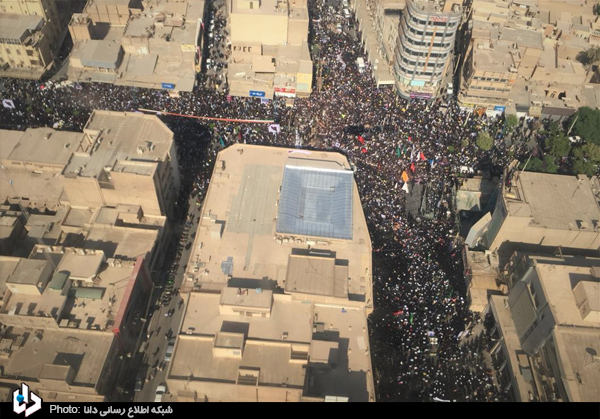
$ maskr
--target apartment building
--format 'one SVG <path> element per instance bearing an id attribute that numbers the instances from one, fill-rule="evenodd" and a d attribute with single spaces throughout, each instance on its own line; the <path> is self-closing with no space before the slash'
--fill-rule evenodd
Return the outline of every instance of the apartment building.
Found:
<path id="1" fill-rule="evenodd" d="M 511 288 L 508 296 L 493 295 L 490 299 L 490 310 L 494 321 L 492 335 L 497 341 L 491 352 L 498 374 L 499 383 L 515 401 L 570 402 L 600 402 L 600 389 L 597 377 L 600 367 L 599 353 L 600 349 L 600 258 L 558 257 L 550 255 L 531 255 L 516 253 L 507 266 L 507 274 Z"/>
<path id="2" fill-rule="evenodd" d="M 353 173 L 346 158 L 336 153 L 307 153 L 283 149 L 239 144 L 219 152 L 181 290 L 186 300 L 185 312 L 167 374 L 167 383 L 171 394 L 167 400 L 220 401 L 375 401 L 366 316 L 372 312 L 371 244 Z"/>
<path id="3" fill-rule="evenodd" d="M 505 264 L 511 254 L 518 249 L 524 250 L 528 249 L 538 251 L 545 249 L 552 253 L 560 247 L 566 252 L 597 252 L 600 248 L 600 214 L 599 197 L 600 185 L 597 178 L 588 178 L 584 175 L 568 176 L 529 172 L 512 171 L 508 173 L 507 178 L 499 186 L 500 190 L 492 216 L 485 224 L 474 226 L 472 232 L 475 239 L 470 247 L 482 247 L 499 256 L 500 266 Z"/>
<path id="4" fill-rule="evenodd" d="M 571 114 L 580 106 L 598 106 L 597 93 L 600 87 L 594 80 L 592 67 L 586 67 L 579 60 L 578 55 L 596 44 L 594 33 L 599 29 L 600 21 L 593 11 L 594 3 L 580 1 L 534 2 L 489 0 L 477 0 L 473 2 L 469 18 L 470 42 L 465 50 L 460 93 L 458 97 L 462 105 L 468 107 L 479 107 L 503 111 L 505 107 L 521 116 L 528 114 L 532 116 L 563 116 Z"/>
<path id="5" fill-rule="evenodd" d="M 143 256 L 133 261 L 107 259 L 102 251 L 38 245 L 27 258 L 3 257 L 0 272 L 0 286 L 3 296 L 0 307 L 0 385 L 17 388 L 23 381 L 45 401 L 66 402 L 95 402 L 109 400 L 117 394 L 118 387 L 128 372 L 123 362 L 135 353 L 138 337 L 143 329 L 141 318 L 145 315 L 152 284 Z"/>
<path id="6" fill-rule="evenodd" d="M 311 94 L 313 68 L 307 41 L 309 24 L 307 0 L 229 0 L 231 54 L 227 70 L 227 79 L 230 94 L 234 96 L 266 98 L 271 100 L 274 96 L 295 97 L 306 97 Z"/>
<path id="7" fill-rule="evenodd" d="M 127 205 L 139 205 L 146 216 L 171 215 L 179 186 L 179 170 L 173 134 L 157 117 L 138 113 L 99 111 L 93 111 L 82 133 L 61 131 L 48 128 L 28 129 L 24 132 L 3 130 L 2 135 L 6 140 L 0 154 L 0 161 L 3 165 L 0 176 L 10 188 L 6 188 L 6 196 L 26 204 L 55 206 L 59 203 L 76 207 L 92 207 Z"/>
<path id="8" fill-rule="evenodd" d="M 400 21 L 399 37 L 395 54 L 394 69 L 397 91 L 404 98 L 409 99 L 413 98 L 428 99 L 434 98 L 439 95 L 448 75 L 452 78 L 453 68 L 453 55 L 457 31 L 462 19 L 463 6 L 450 0 L 444 1 L 408 0 Z"/>
<path id="9" fill-rule="evenodd" d="M 31 79 L 40 79 L 45 72 L 51 68 L 54 62 L 54 57 L 63 41 L 65 33 L 64 16 L 67 12 L 63 12 L 63 16 L 59 15 L 55 0 L 0 0 L 0 76 Z"/>
<path id="10" fill-rule="evenodd" d="M 193 90 L 200 68 L 205 0 L 175 0 L 168 2 L 156 0 L 141 1 L 131 0 L 89 0 L 82 14 L 74 14 L 68 27 L 75 43 L 70 58 L 69 78 L 74 81 L 83 82 L 100 82 L 137 87 L 189 92 Z"/>

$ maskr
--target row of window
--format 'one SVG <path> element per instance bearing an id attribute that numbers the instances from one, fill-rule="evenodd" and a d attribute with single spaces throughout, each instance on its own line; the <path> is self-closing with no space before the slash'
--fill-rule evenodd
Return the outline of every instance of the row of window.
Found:
<path id="1" fill-rule="evenodd" d="M 437 71 L 433 72 L 429 71 L 414 71 L 414 69 L 408 68 L 404 66 L 401 64 L 399 64 L 396 69 L 396 72 L 398 76 L 400 72 L 403 72 L 409 74 L 420 76 L 426 76 L 441 77 L 443 73 L 443 71 Z"/>
<path id="2" fill-rule="evenodd" d="M 409 25 L 405 25 L 407 30 L 411 33 L 421 36 L 424 35 L 430 37 L 434 36 L 434 32 L 426 32 L 416 29 Z M 439 37 L 443 37 L 445 33 L 446 32 L 441 31 L 435 32 L 435 36 Z M 452 35 L 451 33 L 450 36 Z"/>
<path id="3" fill-rule="evenodd" d="M 409 60 L 405 57 L 402 57 L 402 62 L 411 66 L 415 66 L 417 65 L 423 67 L 425 66 L 425 62 L 423 61 L 418 62 L 416 61 Z M 445 66 L 445 62 L 441 62 L 437 64 L 434 64 L 436 63 L 430 61 L 430 62 L 426 64 L 431 67 L 443 68 Z"/>
<path id="4" fill-rule="evenodd" d="M 40 65 L 40 62 L 36 60 L 30 60 L 30 65 L 36 67 Z M 10 63 L 11 66 L 14 66 L 18 64 L 12 59 L 11 59 L 7 61 L 6 62 Z M 21 66 L 25 66 L 26 65 L 24 61 L 20 60 L 19 63 Z M 0 65 L 5 63 L 5 61 L 4 59 L 0 58 Z"/>
<path id="5" fill-rule="evenodd" d="M 432 43 L 428 42 L 416 41 L 405 35 L 403 38 L 406 42 L 416 46 L 431 46 L 439 48 L 447 48 L 451 46 L 452 45 L 452 41 L 443 43 Z"/>
<path id="6" fill-rule="evenodd" d="M 428 52 L 429 51 L 414 51 L 410 49 L 403 45 L 402 44 L 402 49 L 405 53 L 414 57 L 424 57 L 428 56 Z M 445 59 L 448 55 L 448 53 L 434 53 L 432 52 L 429 56 L 432 58 L 440 58 Z"/>
<path id="7" fill-rule="evenodd" d="M 30 50 L 26 50 L 26 54 L 29 56 L 33 56 L 34 55 L 34 51 Z M 12 51 L 11 49 L 7 48 L 6 49 L 6 53 L 10 55 Z M 19 49 L 17 49 L 16 52 L 17 55 L 22 55 L 21 50 Z"/>
<path id="8" fill-rule="evenodd" d="M 497 78 L 483 77 L 476 76 L 472 78 L 475 80 L 485 81 L 502 82 L 508 82 L 508 79 L 501 78 Z"/>
<path id="9" fill-rule="evenodd" d="M 490 87 L 474 86 L 470 86 L 471 89 L 478 90 L 494 91 L 503 92 L 510 92 L 511 89 L 507 88 L 496 88 Z"/>
<path id="10" fill-rule="evenodd" d="M 449 22 L 442 22 L 432 21 L 428 23 L 427 21 L 419 19 L 416 17 L 411 15 L 410 17 L 411 21 L 420 25 L 424 25 L 428 24 L 431 26 L 447 26 L 451 28 L 455 27 L 457 24 L 457 22 L 453 22 L 447 23 Z"/>

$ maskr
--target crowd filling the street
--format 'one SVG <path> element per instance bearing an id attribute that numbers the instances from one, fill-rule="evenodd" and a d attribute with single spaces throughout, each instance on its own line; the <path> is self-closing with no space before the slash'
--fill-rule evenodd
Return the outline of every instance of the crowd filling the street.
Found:
<path id="1" fill-rule="evenodd" d="M 61 85 L 37 81 L 1 79 L 2 97 L 12 99 L 16 107 L 0 109 L 0 128 L 19 129 L 48 126 L 71 131 L 81 131 L 93 109 L 138 112 L 140 108 L 157 111 L 160 118 L 174 133 L 178 149 L 182 183 L 176 206 L 180 235 L 174 238 L 169 266 L 165 267 L 166 286 L 161 301 L 168 304 L 177 292 L 173 285 L 188 241 L 190 228 L 196 224 L 218 150 L 237 143 L 336 151 L 346 155 L 353 166 L 372 241 L 373 263 L 374 312 L 369 319 L 372 361 L 378 401 L 505 401 L 507 396 L 496 385 L 491 359 L 487 352 L 493 343 L 483 325 L 484 319 L 468 310 L 461 253 L 456 241 L 458 233 L 452 191 L 462 181 L 461 167 L 500 176 L 511 159 L 529 155 L 530 151 L 524 132 L 529 123 L 523 118 L 511 137 L 512 151 L 507 146 L 505 116 L 489 117 L 461 109 L 452 98 L 441 98 L 431 102 L 402 100 L 390 86 L 375 86 L 368 63 L 364 72 L 357 68 L 356 59 L 363 56 L 362 46 L 346 31 L 337 29 L 339 10 L 319 1 L 309 1 L 310 15 L 320 17 L 311 23 L 311 40 L 318 50 L 318 56 L 314 57 L 316 76 L 312 94 L 307 98 L 296 98 L 291 107 L 285 97 L 267 101 L 256 98 L 231 97 L 220 88 L 215 89 L 216 75 L 199 74 L 194 92 L 173 95 L 164 90 L 151 90 L 96 83 Z M 255 120 L 272 120 L 279 127 L 276 133 L 266 124 L 205 120 L 161 114 L 166 112 L 194 116 Z M 483 130 L 489 132 L 495 144 L 489 151 L 476 146 L 476 136 Z M 212 70 L 223 70 L 226 56 L 216 52 L 210 54 Z M 419 199 L 420 212 L 408 211 L 409 201 Z M 166 341 L 170 338 L 169 332 L 163 331 Z"/>

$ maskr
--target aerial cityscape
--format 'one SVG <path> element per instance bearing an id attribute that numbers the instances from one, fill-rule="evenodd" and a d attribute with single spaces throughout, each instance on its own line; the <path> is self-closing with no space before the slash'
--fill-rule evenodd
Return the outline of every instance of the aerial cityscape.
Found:
<path id="1" fill-rule="evenodd" d="M 14 412 L 29 415 L 47 403 L 176 403 L 191 402 L 600 402 L 600 0 L 0 0 L 0 402 L 11 402 Z"/>

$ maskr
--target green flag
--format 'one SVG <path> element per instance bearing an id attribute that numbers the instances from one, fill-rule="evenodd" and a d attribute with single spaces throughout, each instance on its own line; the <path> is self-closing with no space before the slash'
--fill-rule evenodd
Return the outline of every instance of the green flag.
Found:
<path id="1" fill-rule="evenodd" d="M 410 315 L 410 319 L 409 319 L 411 326 L 413 323 L 413 315 L 415 314 L 411 313 Z"/>
<path id="2" fill-rule="evenodd" d="M 400 157 L 400 149 L 401 148 L 397 147 L 396 152 L 397 157 Z"/>

